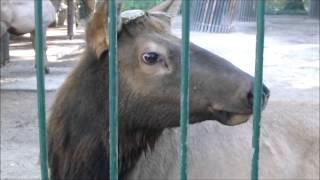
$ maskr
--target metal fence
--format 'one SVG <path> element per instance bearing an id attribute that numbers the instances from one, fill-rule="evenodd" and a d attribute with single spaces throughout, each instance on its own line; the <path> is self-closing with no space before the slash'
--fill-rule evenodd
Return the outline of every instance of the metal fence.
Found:
<path id="1" fill-rule="evenodd" d="M 110 179 L 114 180 L 118 179 L 118 95 L 118 77 L 117 42 L 116 17 L 117 19 L 116 6 L 116 0 L 109 0 L 109 15 L 110 19 L 109 24 L 109 40 L 110 44 L 109 55 L 109 82 L 104 82 L 109 84 L 109 110 L 110 114 L 109 121 L 109 129 L 110 157 L 109 161 L 110 165 Z M 180 138 L 181 142 L 180 165 L 180 174 L 181 180 L 186 180 L 188 171 L 187 162 L 187 154 L 188 144 L 187 140 L 189 115 L 189 111 L 188 107 L 189 103 L 189 44 L 190 1 L 183 1 L 182 8 L 183 23 L 182 34 L 181 84 L 181 112 L 180 121 L 181 129 Z M 46 116 L 45 111 L 45 91 L 43 61 L 44 39 L 42 25 L 42 0 L 35 0 L 36 34 L 36 49 L 37 71 L 37 82 L 38 104 L 40 152 L 41 164 L 41 175 L 42 179 L 47 180 L 48 178 L 46 130 L 45 120 Z M 257 39 L 256 64 L 255 83 L 254 112 L 254 132 L 253 141 L 254 155 L 252 161 L 252 180 L 258 179 L 259 145 L 260 129 L 261 107 L 262 75 L 264 35 L 264 18 L 265 0 L 258 0 L 257 8 L 258 16 L 257 20 L 258 24 Z"/>
<path id="2" fill-rule="evenodd" d="M 244 22 L 255 21 L 256 13 L 256 1 L 254 0 L 239 0 L 238 9 L 237 20 Z"/>
<path id="3" fill-rule="evenodd" d="M 192 11 L 191 9 L 193 15 L 191 19 L 191 29 L 195 31 L 208 32 L 213 32 L 224 33 L 232 31 L 235 21 L 243 21 L 241 22 L 255 21 L 256 15 L 256 0 L 193 0 L 192 3 Z"/>
<path id="4" fill-rule="evenodd" d="M 42 1 L 40 0 L 35 0 L 35 19 L 36 27 L 35 31 L 36 43 L 36 62 L 37 66 L 36 73 L 37 82 L 38 114 L 39 131 L 40 151 L 41 176 L 43 180 L 48 180 L 48 159 L 47 142 L 47 138 L 46 123 L 45 100 L 45 93 L 44 70 L 43 66 L 44 54 L 44 39 L 42 21 Z"/>
<path id="5" fill-rule="evenodd" d="M 191 30 L 205 32 L 230 32 L 231 30 L 232 24 L 233 22 L 236 17 L 238 0 L 193 0 L 192 3 L 192 12 L 193 16 L 191 20 Z"/>

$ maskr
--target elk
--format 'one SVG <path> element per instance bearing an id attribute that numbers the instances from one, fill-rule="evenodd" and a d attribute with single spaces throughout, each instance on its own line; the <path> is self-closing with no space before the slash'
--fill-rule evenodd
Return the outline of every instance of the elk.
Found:
<path id="1" fill-rule="evenodd" d="M 31 34 L 31 39 L 34 50 L 35 48 L 35 28 L 36 26 L 35 21 L 34 4 L 34 0 L 1 0 L 0 31 L 0 39 L 7 31 L 11 34 L 17 35 L 21 35 L 29 33 Z M 43 18 L 43 24 L 42 22 L 43 30 L 43 35 L 45 40 L 47 28 L 55 21 L 56 16 L 56 12 L 58 9 L 61 0 L 42 0 L 43 10 L 42 14 Z M 47 57 L 46 52 L 47 47 L 45 42 L 44 59 L 44 68 L 46 73 L 50 72 L 48 65 L 48 61 Z"/>
<path id="2" fill-rule="evenodd" d="M 158 12 L 132 11 L 123 13 L 118 21 L 119 101 L 119 179 L 126 179 L 143 153 L 149 149 L 153 149 L 162 132 L 167 128 L 179 126 L 180 102 L 179 90 L 180 74 L 181 40 L 170 33 L 170 18 L 165 14 Z M 108 114 L 108 49 L 109 45 L 108 38 L 107 15 L 108 0 L 98 9 L 89 23 L 86 32 L 86 48 L 79 63 L 63 84 L 56 97 L 49 120 L 48 130 L 49 162 L 51 170 L 51 179 L 109 179 L 109 171 Z M 191 43 L 190 48 L 191 79 L 190 84 L 190 124 L 198 123 L 208 120 L 216 120 L 223 124 L 232 126 L 246 122 L 252 114 L 253 94 L 253 77 L 242 71 L 224 59 Z M 269 92 L 268 88 L 264 86 L 263 91 L 263 107 L 267 103 Z M 118 12 L 120 16 L 121 4 L 118 0 Z"/>

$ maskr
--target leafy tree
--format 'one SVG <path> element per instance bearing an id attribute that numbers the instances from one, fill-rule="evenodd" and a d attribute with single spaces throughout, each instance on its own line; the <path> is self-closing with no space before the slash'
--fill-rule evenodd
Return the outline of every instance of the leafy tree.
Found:
<path id="1" fill-rule="evenodd" d="M 292 11 L 293 10 L 297 10 L 306 11 L 305 9 L 303 0 L 287 0 L 286 4 L 284 8 L 284 10 L 288 10 Z"/>

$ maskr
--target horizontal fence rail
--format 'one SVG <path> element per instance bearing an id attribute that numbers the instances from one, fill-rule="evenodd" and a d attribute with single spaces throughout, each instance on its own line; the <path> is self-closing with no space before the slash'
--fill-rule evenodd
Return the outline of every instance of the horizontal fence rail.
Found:
<path id="1" fill-rule="evenodd" d="M 34 0 L 35 12 L 35 21 L 36 27 L 35 31 L 36 43 L 36 68 L 37 86 L 38 108 L 38 116 L 39 132 L 40 156 L 41 172 L 41 176 L 42 180 L 48 180 L 48 163 L 47 158 L 48 160 L 47 147 L 46 124 L 45 101 L 45 95 L 44 72 L 44 67 L 43 63 L 44 55 L 44 38 L 42 22 L 42 0 Z"/>

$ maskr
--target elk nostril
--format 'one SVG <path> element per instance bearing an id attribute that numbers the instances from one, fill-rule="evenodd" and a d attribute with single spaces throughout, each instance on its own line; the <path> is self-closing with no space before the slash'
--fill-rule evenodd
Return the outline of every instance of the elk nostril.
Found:
<path id="1" fill-rule="evenodd" d="M 269 98 L 270 96 L 270 91 L 264 84 L 263 87 L 263 93 L 262 91 L 263 95 L 264 100 L 265 98 Z"/>
<path id="2" fill-rule="evenodd" d="M 268 88 L 264 85 L 263 84 L 261 100 L 262 107 L 266 107 L 265 106 L 270 96 L 270 92 Z M 254 88 L 252 88 L 247 95 L 247 99 L 249 108 L 253 109 L 254 99 Z"/>
<path id="3" fill-rule="evenodd" d="M 254 96 L 253 93 L 253 89 L 251 89 L 247 95 L 247 100 L 249 108 L 252 109 L 253 107 Z"/>
<path id="4" fill-rule="evenodd" d="M 262 107 L 265 107 L 270 96 L 270 90 L 264 85 L 263 84 L 262 97 Z"/>

